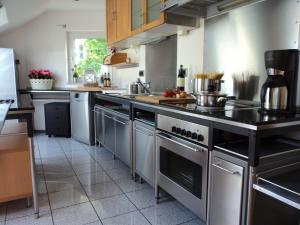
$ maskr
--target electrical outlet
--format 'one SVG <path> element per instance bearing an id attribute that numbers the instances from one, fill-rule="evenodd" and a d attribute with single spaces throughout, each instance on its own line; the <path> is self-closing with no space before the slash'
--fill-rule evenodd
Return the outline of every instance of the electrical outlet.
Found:
<path id="1" fill-rule="evenodd" d="M 139 77 L 144 77 L 144 72 L 145 71 L 141 70 L 139 72 Z"/>

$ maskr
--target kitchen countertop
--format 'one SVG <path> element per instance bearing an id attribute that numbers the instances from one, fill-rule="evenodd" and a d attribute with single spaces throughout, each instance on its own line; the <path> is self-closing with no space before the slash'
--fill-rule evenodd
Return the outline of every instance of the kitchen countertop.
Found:
<path id="1" fill-rule="evenodd" d="M 77 87 L 72 87 L 58 88 L 54 88 L 50 90 L 34 90 L 27 88 L 29 89 L 22 89 L 18 91 L 22 94 L 33 93 L 31 94 L 38 93 L 66 93 L 74 91 L 75 92 L 100 92 L 114 90 L 113 88 L 105 87 L 89 87 L 79 86 Z"/>
<path id="2" fill-rule="evenodd" d="M 215 109 L 197 107 L 196 104 L 152 104 L 139 101 L 136 100 L 132 97 L 127 95 L 120 95 L 98 94 L 98 96 L 107 96 L 125 99 L 133 103 L 146 105 L 160 110 L 164 110 L 177 113 L 183 114 L 187 116 L 195 117 L 206 120 L 248 129 L 253 130 L 261 130 L 291 126 L 300 125 L 300 107 L 296 114 L 288 114 L 268 115 L 264 115 L 259 112 L 259 106 L 257 102 L 244 101 L 240 104 L 235 104 L 240 101 L 229 101 L 226 105 L 225 109 L 223 108 L 213 108 Z"/>

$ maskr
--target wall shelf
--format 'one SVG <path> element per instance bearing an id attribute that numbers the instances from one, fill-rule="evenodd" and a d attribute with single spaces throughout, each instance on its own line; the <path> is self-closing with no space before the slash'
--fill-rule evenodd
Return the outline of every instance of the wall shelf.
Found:
<path id="1" fill-rule="evenodd" d="M 126 68 L 138 67 L 139 65 L 139 63 L 120 63 L 118 64 L 108 65 L 106 66 L 114 67 L 119 69 Z"/>

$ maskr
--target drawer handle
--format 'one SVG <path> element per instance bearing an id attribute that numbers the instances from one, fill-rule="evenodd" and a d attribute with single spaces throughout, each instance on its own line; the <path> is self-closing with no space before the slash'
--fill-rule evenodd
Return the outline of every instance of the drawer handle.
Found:
<path id="1" fill-rule="evenodd" d="M 149 133 L 148 133 L 145 131 L 140 129 L 134 128 L 137 132 L 144 134 L 148 136 L 155 136 L 153 134 Z"/>
<path id="2" fill-rule="evenodd" d="M 110 116 L 104 115 L 106 117 L 110 119 L 114 119 L 114 118 Z"/>
<path id="3" fill-rule="evenodd" d="M 221 164 L 216 163 L 218 164 L 213 164 L 211 165 L 225 172 L 235 175 L 240 175 L 240 172 L 236 171 L 232 171 L 224 168 L 219 165 Z"/>
<path id="4" fill-rule="evenodd" d="M 115 121 L 123 125 L 128 125 L 130 124 L 116 119 L 115 120 Z"/>

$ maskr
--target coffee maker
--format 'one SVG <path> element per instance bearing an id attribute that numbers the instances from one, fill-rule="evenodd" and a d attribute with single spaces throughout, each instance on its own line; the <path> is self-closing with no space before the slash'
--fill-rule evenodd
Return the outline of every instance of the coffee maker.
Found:
<path id="1" fill-rule="evenodd" d="M 296 112 L 297 90 L 298 73 L 299 63 L 299 50 L 295 49 L 288 50 L 274 50 L 265 52 L 265 64 L 267 72 L 268 77 L 261 90 L 261 112 L 266 114 L 279 113 L 290 113 L 292 114 Z"/>

